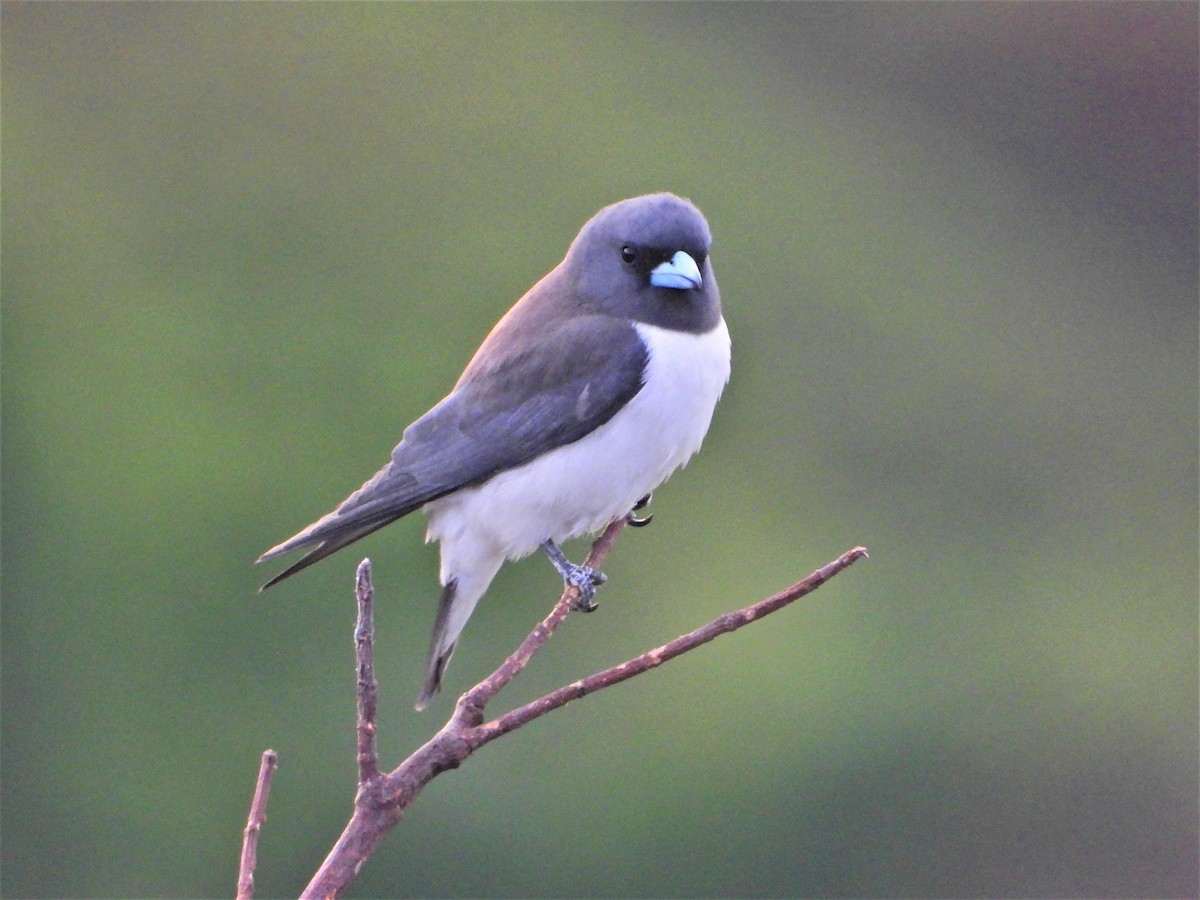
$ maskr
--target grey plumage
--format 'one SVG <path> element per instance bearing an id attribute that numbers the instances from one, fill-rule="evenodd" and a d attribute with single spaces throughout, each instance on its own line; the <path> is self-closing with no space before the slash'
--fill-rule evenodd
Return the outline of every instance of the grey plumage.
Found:
<path id="1" fill-rule="evenodd" d="M 608 206 L 586 223 L 562 262 L 542 279 L 495 325 L 448 396 L 408 427 L 387 464 L 330 513 L 262 555 L 259 562 L 305 548 L 306 555 L 262 586 L 269 587 L 420 507 L 430 514 L 430 537 L 442 540 L 443 586 L 419 708 L 436 692 L 461 628 L 501 561 L 531 552 L 544 540 L 565 540 L 596 526 L 597 517 L 618 514 L 667 477 L 655 469 L 651 485 L 639 485 L 638 469 L 615 476 L 618 484 L 601 484 L 600 497 L 563 494 L 560 473 L 530 467 L 603 428 L 644 389 L 652 361 L 645 327 L 701 336 L 724 334 L 724 371 L 702 382 L 712 398 L 699 406 L 703 422 L 688 426 L 684 448 L 671 446 L 658 468 L 678 466 L 698 445 L 728 372 L 728 340 L 708 259 L 709 235 L 705 220 L 691 204 L 671 194 L 655 194 Z M 528 488 L 505 494 L 505 514 L 514 516 L 523 531 L 501 533 L 499 524 L 487 521 L 497 501 L 484 489 L 503 473 L 522 473 L 529 471 Z M 676 253 L 690 271 L 664 282 L 653 274 L 670 268 Z M 605 445 L 597 445 L 588 458 L 607 466 Z M 537 497 L 546 484 L 553 498 Z M 720 376 L 715 392 L 708 382 Z M 663 410 L 667 426 L 673 413 Z"/>
<path id="2" fill-rule="evenodd" d="M 294 550 L 313 547 L 302 559 L 261 586 L 271 586 L 399 518 L 452 491 L 484 481 L 500 471 L 521 465 L 539 454 L 578 439 L 605 422 L 639 390 L 647 352 L 630 324 L 605 316 L 588 315 L 545 326 L 536 356 L 509 342 L 509 351 L 477 366 L 483 347 L 449 396 L 406 429 L 389 462 L 329 514 L 260 556 L 259 563 Z M 510 384 L 524 390 L 507 390 Z"/>

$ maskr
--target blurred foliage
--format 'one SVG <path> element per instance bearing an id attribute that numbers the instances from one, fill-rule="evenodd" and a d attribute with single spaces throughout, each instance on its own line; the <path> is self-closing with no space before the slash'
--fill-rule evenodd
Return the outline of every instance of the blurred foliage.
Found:
<path id="1" fill-rule="evenodd" d="M 375 559 L 383 763 L 392 765 L 434 730 L 458 691 L 491 669 L 553 601 L 557 578 L 540 560 L 506 567 L 468 628 L 443 698 L 424 716 L 410 711 L 436 592 L 436 560 L 414 516 L 262 597 L 254 556 L 332 506 L 380 464 L 406 424 L 444 394 L 492 321 L 559 258 L 580 224 L 604 203 L 657 188 L 690 195 L 708 215 L 734 349 L 734 375 L 703 454 L 655 496 L 656 525 L 618 543 L 597 615 L 571 621 L 504 700 L 510 704 L 624 658 L 790 583 L 855 543 L 873 555 L 799 607 L 524 729 L 434 783 L 363 871 L 354 895 L 883 895 L 1194 896 L 1197 891 L 1197 7 L 1193 4 L 745 5 L 3 4 L 3 892 L 10 896 L 228 896 L 259 753 L 271 745 L 281 757 L 259 859 L 262 897 L 297 893 L 341 829 L 353 795 L 352 578 L 362 554 Z"/>

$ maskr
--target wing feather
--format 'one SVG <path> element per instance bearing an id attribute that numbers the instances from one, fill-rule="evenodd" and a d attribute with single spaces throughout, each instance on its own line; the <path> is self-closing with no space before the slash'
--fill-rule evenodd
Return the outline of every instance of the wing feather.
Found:
<path id="1" fill-rule="evenodd" d="M 497 329 L 481 349 L 452 393 L 407 428 L 389 463 L 327 515 L 262 555 L 260 562 L 294 550 L 313 547 L 302 559 L 264 585 L 264 589 L 435 499 L 521 465 L 550 450 L 574 442 L 606 422 L 641 389 L 649 353 L 631 323 L 604 315 L 575 316 L 529 340 L 514 340 Z"/>

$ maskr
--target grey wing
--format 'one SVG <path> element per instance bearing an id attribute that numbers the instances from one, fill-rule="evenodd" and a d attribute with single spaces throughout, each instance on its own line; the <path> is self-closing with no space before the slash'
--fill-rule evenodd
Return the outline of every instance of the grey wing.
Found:
<path id="1" fill-rule="evenodd" d="M 312 548 L 302 559 L 263 585 L 263 590 L 433 500 L 524 463 L 545 452 L 578 440 L 607 421 L 641 389 L 649 352 L 630 323 L 604 316 L 581 316 L 543 334 L 536 345 L 505 354 L 486 366 L 472 366 L 452 394 L 407 428 L 390 461 L 338 507 L 296 535 L 264 553 L 260 562 L 297 549 Z"/>

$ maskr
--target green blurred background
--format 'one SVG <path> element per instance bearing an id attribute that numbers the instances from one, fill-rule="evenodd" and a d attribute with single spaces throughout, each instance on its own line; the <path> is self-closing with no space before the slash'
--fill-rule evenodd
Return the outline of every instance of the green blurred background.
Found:
<path id="1" fill-rule="evenodd" d="M 437 704 L 420 716 L 411 710 L 436 595 L 436 554 L 413 516 L 264 596 L 255 556 L 338 502 L 382 462 L 405 425 L 445 393 L 495 318 L 559 259 L 580 224 L 605 202 L 656 189 L 688 195 L 710 218 L 735 367 L 703 454 L 655 496 L 655 526 L 620 539 L 596 616 L 572 618 L 494 711 L 623 659 L 789 584 L 856 543 L 873 555 L 801 604 L 648 675 L 535 723 L 435 781 L 360 874 L 352 895 L 879 895 L 1194 896 L 1197 891 L 1197 11 L 1196 4 L 746 5 L 3 4 L 3 892 L 9 896 L 229 896 L 260 751 L 281 755 L 260 852 L 259 895 L 297 893 L 341 830 L 354 794 L 352 575 L 363 554 L 376 562 L 382 760 L 390 768 L 441 724 L 457 693 L 490 670 L 554 601 L 558 579 L 541 559 L 506 567 L 474 617 Z"/>

